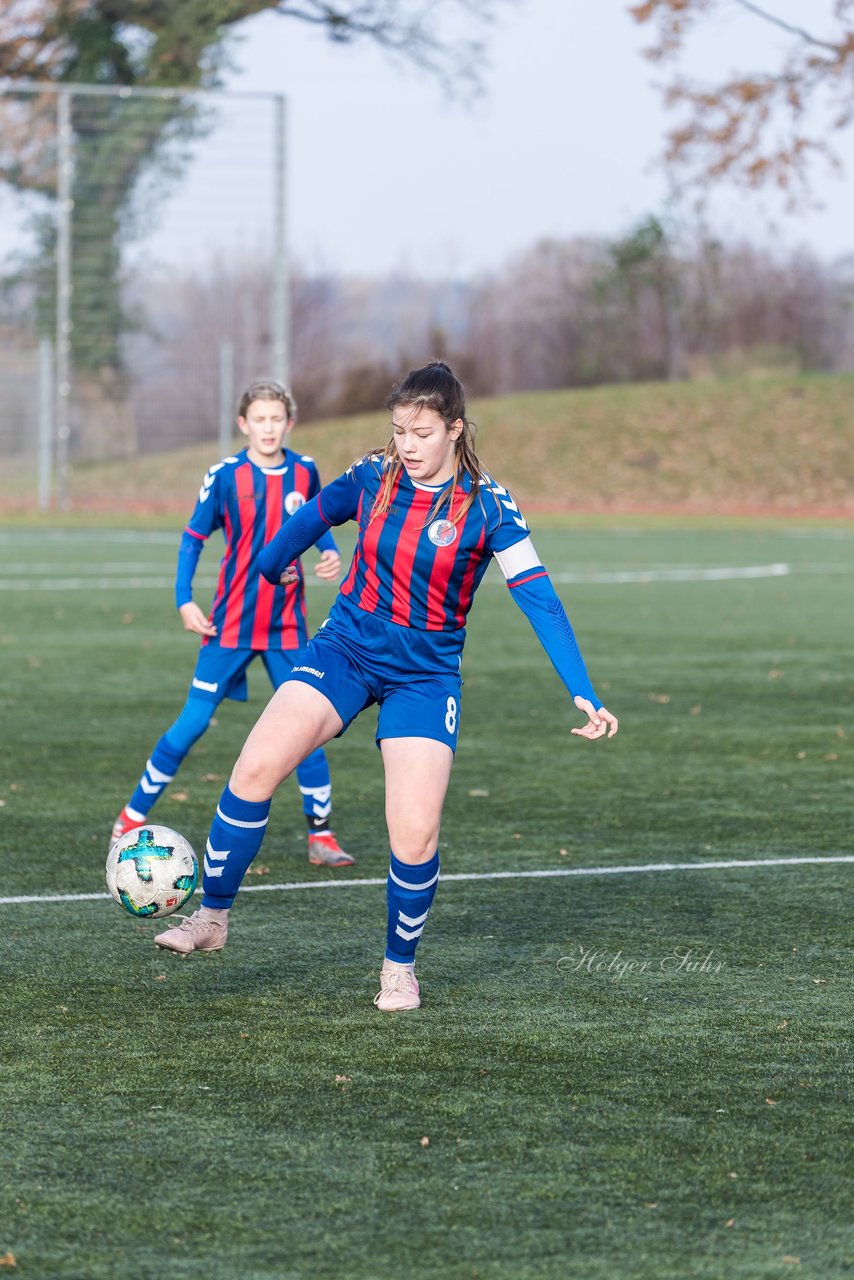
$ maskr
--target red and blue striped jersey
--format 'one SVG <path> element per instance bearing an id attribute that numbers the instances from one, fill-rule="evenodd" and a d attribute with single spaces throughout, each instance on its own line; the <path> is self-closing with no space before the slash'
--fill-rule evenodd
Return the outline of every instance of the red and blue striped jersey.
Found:
<path id="1" fill-rule="evenodd" d="M 452 510 L 445 502 L 438 515 L 430 518 L 440 493 L 449 489 L 451 482 L 435 487 L 416 485 L 402 469 L 395 483 L 387 511 L 370 519 L 382 479 L 381 457 L 371 456 L 360 461 L 321 491 L 318 513 L 329 523 L 338 524 L 349 518 L 357 519 L 359 532 L 351 565 L 339 591 L 360 609 L 401 625 L 428 631 L 456 631 L 464 628 L 473 597 L 494 553 L 502 551 L 529 536 L 529 528 L 511 494 L 485 474 L 480 479 L 477 496 L 463 517 L 453 523 L 474 482 L 466 475 L 454 494 Z"/>
<path id="2" fill-rule="evenodd" d="M 588 699 L 595 710 L 602 705 L 594 691 L 566 612 L 536 554 L 526 522 L 511 494 L 484 472 L 476 482 L 465 476 L 452 497 L 452 481 L 434 488 L 416 484 L 402 471 L 395 480 L 388 510 L 371 518 L 383 477 L 380 455 L 362 459 L 325 488 L 278 533 L 260 555 L 259 566 L 269 582 L 277 583 L 283 570 L 329 527 L 356 518 L 359 536 L 347 576 L 330 615 L 330 622 L 340 613 L 354 623 L 362 610 L 387 624 L 413 630 L 410 655 L 429 649 L 428 659 L 462 654 L 467 613 L 492 556 L 496 558 L 515 602 L 527 616 L 570 695 Z M 391 648 L 378 653 L 378 661 L 400 651 L 391 629 L 379 648 L 391 641 Z M 460 508 L 476 483 L 476 499 L 463 515 Z M 445 501 L 437 515 L 436 504 L 444 496 Z M 455 525 L 448 515 L 460 517 Z"/>
<path id="3" fill-rule="evenodd" d="M 257 650 L 299 648 L 307 642 L 304 576 L 298 564 L 298 582 L 285 586 L 271 584 L 259 573 L 258 556 L 263 548 L 295 511 L 319 492 L 321 486 L 315 460 L 286 448 L 280 467 L 259 467 L 249 460 L 245 449 L 216 463 L 206 473 L 181 545 L 187 544 L 188 555 L 179 557 L 176 597 L 179 606 L 191 599 L 192 575 L 204 542 L 217 529 L 223 529 L 225 546 L 210 617 L 218 632 L 214 642 L 225 648 L 243 648 Z M 316 543 L 319 550 L 336 549 L 332 534 L 325 534 Z"/>

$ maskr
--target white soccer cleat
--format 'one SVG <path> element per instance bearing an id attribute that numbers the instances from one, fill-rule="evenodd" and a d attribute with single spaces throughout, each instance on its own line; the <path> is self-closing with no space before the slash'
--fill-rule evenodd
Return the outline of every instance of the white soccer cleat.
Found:
<path id="1" fill-rule="evenodd" d="M 179 925 L 168 929 L 154 939 L 156 946 L 186 957 L 194 951 L 214 952 L 223 948 L 227 939 L 228 923 L 228 910 L 213 909 L 201 907 Z"/>
<path id="2" fill-rule="evenodd" d="M 420 1002 L 419 985 L 414 972 L 414 964 L 400 964 L 385 959 L 380 975 L 381 989 L 374 999 L 375 1006 L 382 1011 L 405 1011 L 419 1008 Z"/>

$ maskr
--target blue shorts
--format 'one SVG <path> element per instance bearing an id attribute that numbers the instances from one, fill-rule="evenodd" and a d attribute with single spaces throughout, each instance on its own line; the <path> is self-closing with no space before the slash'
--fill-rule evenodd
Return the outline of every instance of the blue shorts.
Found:
<path id="1" fill-rule="evenodd" d="M 246 672 L 251 662 L 257 657 L 261 658 L 274 689 L 278 688 L 290 675 L 296 650 L 257 650 L 241 648 L 223 648 L 215 643 L 201 645 L 188 696 L 218 705 L 225 697 L 237 701 L 246 701 L 248 694 Z"/>
<path id="2" fill-rule="evenodd" d="M 318 689 L 332 704 L 343 721 L 342 734 L 361 711 L 376 703 L 379 707 L 376 742 L 386 738 L 419 737 L 440 741 L 455 751 L 459 728 L 461 699 L 460 652 L 463 638 L 458 634 L 422 632 L 380 619 L 357 608 L 340 595 L 328 620 L 305 647 L 290 654 L 294 665 L 285 680 L 298 680 Z"/>

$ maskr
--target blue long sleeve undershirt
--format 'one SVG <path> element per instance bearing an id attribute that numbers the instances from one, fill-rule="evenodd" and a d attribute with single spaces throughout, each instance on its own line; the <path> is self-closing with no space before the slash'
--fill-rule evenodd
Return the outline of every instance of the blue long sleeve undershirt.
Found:
<path id="1" fill-rule="evenodd" d="M 590 680 L 569 619 L 544 567 L 537 565 L 507 580 L 513 599 L 527 617 L 560 678 L 573 697 L 580 696 L 589 700 L 596 711 L 603 705 L 596 695 Z"/>
<path id="2" fill-rule="evenodd" d="M 278 583 L 282 572 L 314 544 L 320 546 L 324 536 L 331 538 L 330 529 L 331 524 L 339 524 L 350 518 L 350 513 L 344 514 L 341 519 L 328 519 L 321 512 L 319 498 L 317 496 L 301 506 L 260 553 L 258 561 L 259 572 L 271 583 Z"/>
<path id="3" fill-rule="evenodd" d="M 179 547 L 176 571 L 175 592 L 177 609 L 192 600 L 192 581 L 206 540 L 195 536 L 185 529 Z M 327 523 L 323 522 L 322 527 L 302 550 L 307 550 L 314 546 L 322 553 L 328 550 L 337 551 L 337 545 Z M 303 507 L 290 518 L 283 527 L 283 531 L 300 516 Z M 263 550 L 259 559 L 259 569 L 263 573 L 262 563 L 268 547 Z M 273 582 L 278 584 L 279 574 L 272 577 L 268 574 L 263 575 Z M 291 563 L 303 551 L 300 551 L 286 563 Z"/>
<path id="4" fill-rule="evenodd" d="M 197 565 L 203 549 L 205 540 L 194 536 L 185 530 L 180 541 L 177 561 L 175 586 L 176 606 L 179 610 L 183 605 L 192 601 L 192 584 Z"/>

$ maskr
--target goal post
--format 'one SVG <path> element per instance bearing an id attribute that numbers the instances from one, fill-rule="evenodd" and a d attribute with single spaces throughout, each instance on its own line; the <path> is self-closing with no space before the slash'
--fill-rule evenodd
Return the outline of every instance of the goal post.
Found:
<path id="1" fill-rule="evenodd" d="M 80 462 L 223 438 L 222 350 L 232 350 L 232 385 L 266 374 L 287 382 L 290 362 L 289 269 L 287 246 L 287 105 L 284 95 L 14 81 L 0 80 L 0 124 L 10 123 L 0 150 L 2 201 L 14 214 L 0 233 L 0 404 L 25 403 L 32 431 L 0 407 L 0 457 L 31 453 L 40 505 L 69 506 L 71 468 Z M 239 264 L 249 254 L 269 282 L 266 317 L 248 324 L 240 295 Z M 193 308 L 191 294 L 204 291 L 224 265 L 231 267 L 231 296 Z M 29 396 L 4 396 L 6 378 L 23 381 L 30 366 L 40 371 Z M 50 407 L 44 407 L 45 357 L 39 342 L 49 338 L 52 344 Z M 46 421 L 50 427 L 50 483 L 44 480 Z"/>

